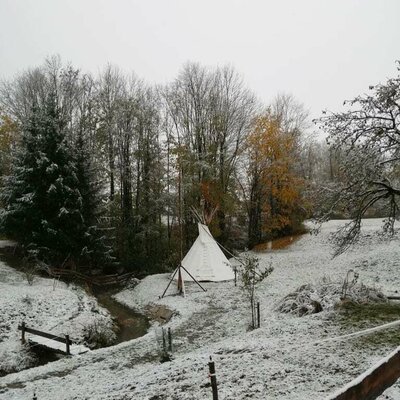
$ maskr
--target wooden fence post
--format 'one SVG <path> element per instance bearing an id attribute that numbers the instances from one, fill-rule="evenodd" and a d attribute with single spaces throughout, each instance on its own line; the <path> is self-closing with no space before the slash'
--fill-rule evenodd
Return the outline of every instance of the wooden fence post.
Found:
<path id="1" fill-rule="evenodd" d="M 69 335 L 65 335 L 66 343 L 66 354 L 69 355 L 70 355 L 70 342 Z"/>
<path id="2" fill-rule="evenodd" d="M 25 339 L 25 330 L 26 326 L 24 320 L 21 325 L 21 340 L 22 344 L 25 344 L 26 340 Z"/>
<path id="3" fill-rule="evenodd" d="M 218 393 L 216 376 L 215 369 L 215 364 L 213 360 L 212 362 L 212 358 L 210 355 L 210 362 L 208 363 L 209 367 L 209 375 L 211 382 L 212 391 L 213 395 L 213 400 L 218 400 Z"/>
<path id="4" fill-rule="evenodd" d="M 257 302 L 257 327 L 260 328 L 260 302 Z"/>
<path id="5" fill-rule="evenodd" d="M 162 334 L 163 350 L 164 354 L 167 350 L 166 341 L 165 335 L 165 331 L 163 327 L 162 330 Z"/>
<path id="6" fill-rule="evenodd" d="M 251 328 L 254 329 L 255 329 L 256 325 L 256 320 L 255 313 L 256 315 L 254 299 L 251 299 Z"/>
<path id="7" fill-rule="evenodd" d="M 170 326 L 168 329 L 168 349 L 172 354 L 172 334 Z"/>

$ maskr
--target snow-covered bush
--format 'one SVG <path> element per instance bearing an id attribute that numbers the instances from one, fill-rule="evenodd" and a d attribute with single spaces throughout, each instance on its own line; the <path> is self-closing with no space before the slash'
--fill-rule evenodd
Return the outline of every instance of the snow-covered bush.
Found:
<path id="1" fill-rule="evenodd" d="M 0 344 L 0 376 L 10 373 L 19 371 L 23 369 L 31 367 L 36 365 L 37 360 L 34 354 L 29 349 L 28 344 L 24 345 L 19 341 L 9 340 Z"/>
<path id="2" fill-rule="evenodd" d="M 101 318 L 96 318 L 89 324 L 85 326 L 83 330 L 84 336 L 84 342 L 88 347 L 92 349 L 104 347 L 109 346 L 115 343 L 116 337 L 112 324 L 108 320 Z"/>
<path id="3" fill-rule="evenodd" d="M 317 284 L 308 284 L 300 286 L 298 289 L 284 297 L 276 308 L 279 312 L 292 314 L 300 316 L 308 315 L 320 312 L 324 310 L 331 310 L 342 301 L 343 287 L 343 282 L 339 281 L 332 281 L 326 278 Z M 376 288 L 366 286 L 361 283 L 357 283 L 350 287 L 347 287 L 346 297 L 346 301 L 360 304 L 371 302 L 387 302 L 386 297 Z"/>

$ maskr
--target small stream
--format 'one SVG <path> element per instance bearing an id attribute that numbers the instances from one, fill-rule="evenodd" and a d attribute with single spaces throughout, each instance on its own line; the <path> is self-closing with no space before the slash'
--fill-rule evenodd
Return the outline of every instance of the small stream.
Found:
<path id="1" fill-rule="evenodd" d="M 117 338 L 115 344 L 116 344 L 131 340 L 145 335 L 150 327 L 149 319 L 144 315 L 139 313 L 132 309 L 120 303 L 113 299 L 113 295 L 119 290 L 111 289 L 106 290 L 102 289 L 95 289 L 93 294 L 97 299 L 99 304 L 108 310 L 115 320 L 119 330 L 116 333 Z"/>
<path id="2" fill-rule="evenodd" d="M 112 296 L 117 293 L 120 289 L 116 288 L 93 288 L 93 295 L 101 306 L 108 310 L 113 318 L 117 327 L 116 334 L 116 340 L 113 345 L 134 339 L 145 335 L 150 327 L 149 319 L 144 315 L 114 300 Z M 21 259 L 4 248 L 0 248 L 0 260 L 9 266 L 21 272 Z M 35 353 L 38 360 L 37 365 L 43 365 L 59 359 L 61 356 L 38 346 Z M 4 276 L 5 282 L 8 277 Z M 0 373 L 0 376 L 5 375 Z"/>

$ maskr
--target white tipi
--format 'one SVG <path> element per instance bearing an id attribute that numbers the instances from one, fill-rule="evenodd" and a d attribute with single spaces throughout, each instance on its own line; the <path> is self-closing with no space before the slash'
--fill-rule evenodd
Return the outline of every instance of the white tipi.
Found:
<path id="1" fill-rule="evenodd" d="M 185 268 L 181 268 L 182 277 L 184 281 L 193 281 L 191 274 L 196 281 L 213 281 L 211 282 L 231 280 L 234 279 L 234 272 L 230 263 L 211 234 L 207 226 L 200 223 L 198 223 L 199 235 L 180 264 Z M 184 270 L 186 269 L 189 273 L 189 274 Z M 175 279 L 179 279 L 177 275 Z"/>

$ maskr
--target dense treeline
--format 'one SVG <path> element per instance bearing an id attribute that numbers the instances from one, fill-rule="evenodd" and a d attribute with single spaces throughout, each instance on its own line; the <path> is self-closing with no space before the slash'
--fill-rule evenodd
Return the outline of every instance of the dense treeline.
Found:
<path id="1" fill-rule="evenodd" d="M 337 160 L 324 145 L 307 138 L 308 114 L 304 107 L 290 96 L 280 95 L 269 106 L 262 105 L 247 87 L 239 74 L 232 67 L 210 68 L 190 63 L 184 66 L 175 80 L 164 86 L 150 86 L 133 74 L 128 75 L 108 65 L 98 77 L 83 73 L 71 66 L 63 66 L 58 57 L 52 57 L 42 66 L 25 72 L 0 86 L 0 158 L 3 181 L 1 195 L 1 229 L 6 236 L 16 239 L 29 254 L 49 262 L 87 267 L 112 264 L 116 261 L 125 267 L 143 271 L 158 270 L 174 266 L 196 235 L 196 218 L 192 210 L 199 211 L 219 241 L 232 248 L 251 246 L 269 239 L 301 230 L 303 219 L 309 216 L 313 199 L 311 187 L 316 181 L 334 180 L 337 175 Z"/>

